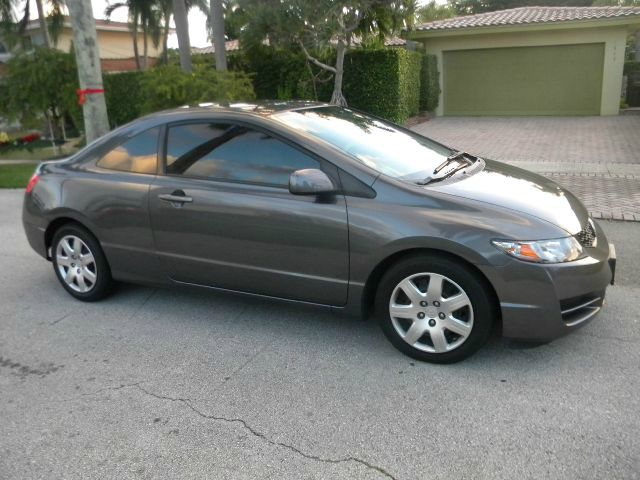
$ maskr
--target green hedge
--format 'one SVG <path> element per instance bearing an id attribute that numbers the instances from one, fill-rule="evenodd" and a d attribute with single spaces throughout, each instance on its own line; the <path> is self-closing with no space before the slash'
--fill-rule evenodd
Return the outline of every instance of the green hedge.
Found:
<path id="1" fill-rule="evenodd" d="M 127 123 L 137 118 L 141 115 L 141 105 L 143 97 L 143 91 L 141 87 L 141 80 L 144 72 L 132 71 L 134 72 L 127 72 L 107 74 L 103 75 L 103 82 L 105 90 L 105 97 L 110 125 L 113 128 Z"/>
<path id="2" fill-rule="evenodd" d="M 420 81 L 421 55 L 416 52 L 411 52 L 404 49 L 355 49 L 347 53 L 345 60 L 344 93 L 350 106 L 399 123 L 406 121 L 409 117 L 418 113 L 420 106 Z"/>
<path id="3" fill-rule="evenodd" d="M 164 109 L 173 108 L 183 105 L 207 102 L 250 100 L 255 98 L 253 86 L 248 75 L 240 72 L 218 72 L 211 66 L 196 66 L 191 74 L 184 73 L 178 66 L 169 65 L 155 68 L 144 73 L 139 81 L 142 89 L 141 100 L 141 113 L 149 113 Z"/>
<path id="4" fill-rule="evenodd" d="M 640 61 L 626 61 L 624 64 L 624 75 L 627 75 L 631 73 L 640 72 Z"/>
<path id="5" fill-rule="evenodd" d="M 421 76 L 420 87 L 420 110 L 432 112 L 437 108 L 439 101 L 440 88 L 439 79 L 439 73 L 437 67 L 437 57 L 434 55 L 427 54 L 422 56 Z"/>
<path id="6" fill-rule="evenodd" d="M 317 67 L 310 68 L 302 52 L 266 46 L 258 46 L 245 51 L 232 52 L 228 56 L 228 62 L 230 70 L 246 72 L 251 76 L 257 98 L 287 100 L 294 99 L 329 100 L 332 88 L 327 88 L 327 84 L 333 85 L 333 81 L 321 83 L 313 76 L 319 72 Z M 322 61 L 334 63 L 335 59 L 328 55 L 320 55 Z M 329 73 L 321 73 L 319 77 L 328 77 Z"/>

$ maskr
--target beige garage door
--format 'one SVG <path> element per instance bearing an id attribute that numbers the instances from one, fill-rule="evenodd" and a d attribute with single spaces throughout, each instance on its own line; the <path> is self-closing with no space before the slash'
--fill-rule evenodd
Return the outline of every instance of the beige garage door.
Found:
<path id="1" fill-rule="evenodd" d="M 589 44 L 448 51 L 443 52 L 443 91 L 445 115 L 600 115 L 604 53 L 604 43 Z"/>

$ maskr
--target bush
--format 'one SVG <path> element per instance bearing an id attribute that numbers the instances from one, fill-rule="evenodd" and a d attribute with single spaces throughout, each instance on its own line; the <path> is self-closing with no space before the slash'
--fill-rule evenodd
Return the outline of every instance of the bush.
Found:
<path id="1" fill-rule="evenodd" d="M 402 123 L 419 111 L 420 103 L 420 74 L 421 58 L 419 53 L 408 51 L 404 49 L 355 49 L 348 52 L 345 58 L 345 72 L 343 90 L 349 105 L 362 110 L 398 123 Z"/>
<path id="2" fill-rule="evenodd" d="M 7 64 L 7 72 L 0 85 L 0 114 L 4 115 L 11 119 L 18 119 L 24 125 L 35 123 L 40 123 L 42 118 L 46 117 L 51 118 L 54 129 L 57 129 L 59 120 L 71 112 L 77 102 L 76 90 L 78 86 L 75 58 L 72 54 L 44 48 L 35 48 L 33 51 L 22 53 L 12 58 Z"/>
<path id="3" fill-rule="evenodd" d="M 105 92 L 105 96 L 110 126 L 113 128 L 127 123 L 137 118 L 141 115 L 141 101 L 144 97 L 144 93 L 141 87 L 142 72 L 134 71 L 121 73 L 105 74 L 103 80 Z"/>
<path id="4" fill-rule="evenodd" d="M 205 102 L 248 100 L 255 99 L 255 94 L 250 78 L 245 74 L 238 72 L 219 72 L 208 66 L 197 66 L 191 74 L 184 73 L 178 66 L 169 65 L 155 68 L 144 73 L 141 78 L 140 83 L 144 99 L 141 106 L 141 113 L 148 113 L 189 104 L 194 104 Z"/>
<path id="5" fill-rule="evenodd" d="M 420 85 L 420 110 L 432 112 L 437 108 L 439 101 L 440 88 L 439 79 L 439 73 L 437 67 L 437 57 L 434 55 L 427 54 L 422 56 L 421 80 Z"/>
<path id="6" fill-rule="evenodd" d="M 640 61 L 626 61 L 624 64 L 624 75 L 628 75 L 632 73 L 640 72 Z"/>
<path id="7" fill-rule="evenodd" d="M 333 82 L 332 77 L 329 82 L 319 82 L 314 80 L 314 76 L 318 71 L 318 67 L 310 67 L 302 52 L 262 45 L 253 47 L 245 51 L 234 52 L 228 55 L 228 62 L 230 70 L 248 72 L 252 79 L 257 99 L 279 99 L 284 100 L 297 99 L 328 100 L 331 95 Z M 321 61 L 334 62 L 330 54 L 320 55 Z M 320 73 L 320 77 L 329 77 L 329 73 Z M 326 89 L 329 83 L 330 88 Z"/>

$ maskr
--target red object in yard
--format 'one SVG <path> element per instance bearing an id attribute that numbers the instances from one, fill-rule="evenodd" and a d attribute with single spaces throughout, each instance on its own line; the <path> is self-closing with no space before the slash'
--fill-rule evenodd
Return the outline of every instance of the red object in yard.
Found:
<path id="1" fill-rule="evenodd" d="M 38 133 L 31 133 L 20 138 L 21 143 L 31 143 L 40 139 L 40 134 Z"/>

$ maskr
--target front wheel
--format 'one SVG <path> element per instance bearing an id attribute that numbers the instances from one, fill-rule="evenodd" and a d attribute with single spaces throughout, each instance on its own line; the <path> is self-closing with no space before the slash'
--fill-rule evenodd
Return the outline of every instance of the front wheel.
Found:
<path id="1" fill-rule="evenodd" d="M 465 359 L 479 349 L 488 339 L 495 314 L 491 291 L 477 273 L 461 263 L 440 256 L 422 255 L 407 258 L 392 266 L 381 279 L 376 298 L 376 315 L 384 333 L 394 346 L 404 353 L 419 360 L 437 363 L 452 363 Z"/>
<path id="2" fill-rule="evenodd" d="M 100 300 L 110 293 L 112 282 L 109 266 L 99 243 L 92 234 L 82 227 L 75 224 L 70 224 L 62 227 L 55 233 L 52 243 L 52 258 L 54 270 L 60 282 L 67 292 L 77 299 L 88 302 Z"/>

